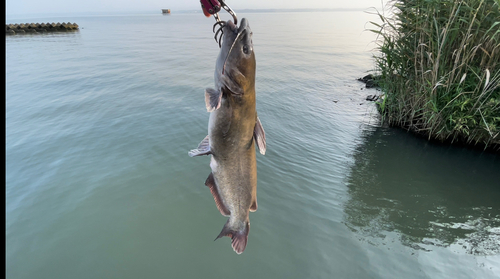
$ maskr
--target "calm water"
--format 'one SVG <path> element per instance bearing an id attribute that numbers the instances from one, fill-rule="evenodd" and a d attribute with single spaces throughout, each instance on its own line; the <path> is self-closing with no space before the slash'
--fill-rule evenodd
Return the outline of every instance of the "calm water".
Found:
<path id="1" fill-rule="evenodd" d="M 213 86 L 213 72 L 218 51 L 211 29 L 213 21 L 198 14 L 104 16 L 7 20 L 13 22 L 77 22 L 81 29 L 77 33 L 6 37 L 6 278 L 378 278 L 500 278 L 500 157 L 471 150 L 433 145 L 397 130 L 380 127 L 373 104 L 364 100 L 366 95 L 377 93 L 355 80 L 373 67 L 371 57 L 374 35 L 365 31 L 365 23 L 376 18 L 363 12 L 239 13 L 248 19 L 253 31 L 257 65 L 257 108 L 266 132 L 268 151 L 265 156 L 258 154 L 258 190 L 259 210 L 251 215 L 251 230 L 246 251 L 238 256 L 232 251 L 228 237 L 213 242 L 227 219 L 220 215 L 204 182 L 210 171 L 208 157 L 189 158 L 186 154 L 206 136 L 208 117 L 204 103 L 204 88 Z"/>

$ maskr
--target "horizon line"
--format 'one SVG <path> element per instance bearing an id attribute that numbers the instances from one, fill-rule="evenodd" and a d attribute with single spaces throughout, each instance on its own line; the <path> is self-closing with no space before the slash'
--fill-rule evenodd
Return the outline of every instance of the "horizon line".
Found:
<path id="1" fill-rule="evenodd" d="M 6 19 L 10 17 L 21 16 L 69 16 L 76 15 L 81 16 L 90 15 L 88 16 L 97 15 L 109 15 L 132 14 L 152 14 L 161 13 L 162 7 L 154 10 L 150 9 L 145 10 L 125 11 L 127 10 L 117 11 L 97 11 L 75 12 L 50 12 L 28 13 L 16 13 L 8 14 L 6 10 Z M 374 7 L 360 8 L 343 8 L 307 8 L 303 9 L 297 8 L 291 8 L 281 9 L 277 8 L 267 9 L 239 9 L 239 13 L 255 13 L 259 12 L 264 13 L 289 12 L 323 12 L 346 11 L 364 11 Z M 202 13 L 202 11 L 193 9 L 186 9 L 182 10 L 172 11 L 174 13 Z"/>

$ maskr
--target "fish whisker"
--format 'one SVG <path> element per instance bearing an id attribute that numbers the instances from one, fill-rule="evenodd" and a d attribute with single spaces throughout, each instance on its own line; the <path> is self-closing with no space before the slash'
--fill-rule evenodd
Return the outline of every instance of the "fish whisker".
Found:
<path id="1" fill-rule="evenodd" d="M 237 36 L 233 42 L 233 44 L 232 44 L 230 49 L 229 50 L 224 62 L 222 70 L 222 74 L 224 74 L 225 70 L 225 66 L 228 58 L 234 46 L 238 40 L 240 36 L 243 32 L 241 32 L 237 34 Z"/>

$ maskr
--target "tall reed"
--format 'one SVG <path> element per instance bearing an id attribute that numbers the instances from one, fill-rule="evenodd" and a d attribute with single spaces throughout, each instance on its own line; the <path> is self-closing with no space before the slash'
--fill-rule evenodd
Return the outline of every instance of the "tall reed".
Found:
<path id="1" fill-rule="evenodd" d="M 383 99 L 379 103 L 379 108 L 385 121 L 394 126 L 400 126 L 428 137 L 440 140 L 461 141 L 472 144 L 480 143 L 500 151 L 500 0 L 394 0 L 389 3 L 391 7 L 387 16 L 377 11 L 382 23 L 371 22 L 373 32 L 378 34 L 378 49 L 380 53 L 375 56 L 376 74 L 380 75 L 380 85 L 384 93 Z"/>

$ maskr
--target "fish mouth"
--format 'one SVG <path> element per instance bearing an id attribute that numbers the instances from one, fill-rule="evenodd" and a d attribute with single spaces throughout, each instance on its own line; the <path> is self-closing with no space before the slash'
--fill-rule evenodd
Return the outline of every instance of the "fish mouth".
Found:
<path id="1" fill-rule="evenodd" d="M 240 33 L 245 29 L 248 27 L 248 22 L 246 18 L 242 18 L 241 22 L 239 27 L 230 20 L 228 20 L 226 24 L 229 29 L 230 30 L 235 33 L 239 34 Z"/>
<path id="2" fill-rule="evenodd" d="M 219 47 L 222 47 L 222 41 L 223 35 L 225 40 L 227 40 L 227 34 L 237 34 L 247 28 L 249 28 L 248 23 L 248 22 L 244 17 L 240 23 L 240 24 L 239 28 L 233 21 L 229 20 L 226 22 L 221 21 L 217 21 L 213 26 L 213 32 L 215 33 L 214 37 L 215 41 L 219 43 Z M 217 32 L 215 29 L 218 28 Z"/>
<path id="3" fill-rule="evenodd" d="M 248 28 L 249 27 L 248 22 L 246 18 L 242 18 L 241 23 L 240 21 L 240 26 L 238 30 L 238 33 L 243 31 L 243 30 Z"/>
<path id="4" fill-rule="evenodd" d="M 236 25 L 230 20 L 228 20 L 226 24 L 229 29 L 234 32 L 237 28 L 238 29 L 237 25 Z M 240 25 L 241 27 L 241 24 Z"/>

